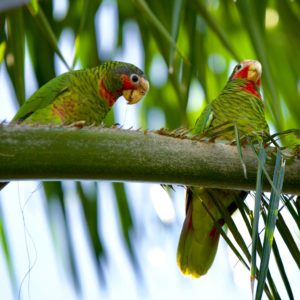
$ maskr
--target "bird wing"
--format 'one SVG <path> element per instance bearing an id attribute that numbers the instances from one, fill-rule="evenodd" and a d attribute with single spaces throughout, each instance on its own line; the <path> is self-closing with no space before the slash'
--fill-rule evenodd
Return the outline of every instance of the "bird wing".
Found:
<path id="1" fill-rule="evenodd" d="M 60 95 L 65 92 L 69 90 L 71 81 L 70 74 L 72 72 L 67 72 L 51 80 L 44 85 L 31 96 L 22 106 L 16 114 L 12 120 L 12 122 L 21 121 L 25 119 L 38 109 L 41 109 L 49 105 Z"/>
<path id="2" fill-rule="evenodd" d="M 194 128 L 193 133 L 196 135 L 203 133 L 205 130 L 209 128 L 212 122 L 213 118 L 213 112 L 211 104 L 208 104 L 200 116 L 197 120 Z"/>

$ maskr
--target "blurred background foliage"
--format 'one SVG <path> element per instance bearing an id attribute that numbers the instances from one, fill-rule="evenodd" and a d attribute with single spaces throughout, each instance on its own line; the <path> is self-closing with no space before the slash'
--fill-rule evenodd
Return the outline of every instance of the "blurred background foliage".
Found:
<path id="1" fill-rule="evenodd" d="M 274 132 L 300 126 L 300 0 L 293 0 L 226 0 L 222 1 L 216 0 L 134 0 L 130 1 L 104 0 L 25 1 L 17 0 L 0 0 L 0 68 L 6 66 L 15 94 L 15 110 L 30 95 L 26 95 L 25 52 L 30 57 L 29 61 L 37 82 L 37 86 L 41 86 L 59 73 L 55 61 L 58 57 L 64 69 L 92 67 L 106 60 L 119 58 L 122 51 L 131 51 L 131 41 L 137 39 L 141 58 L 139 65 L 149 77 L 151 84 L 151 89 L 146 98 L 139 104 L 136 124 L 142 128 L 158 129 L 162 127 L 173 129 L 180 127 L 192 127 L 206 103 L 215 97 L 223 87 L 234 64 L 241 59 L 258 59 L 263 65 L 262 87 L 266 106 L 267 120 Z M 59 220 L 61 237 L 64 241 L 63 245 L 66 269 L 73 281 L 75 289 L 80 292 L 80 282 L 71 231 L 66 205 L 66 187 L 61 182 L 43 182 L 43 188 L 46 199 L 46 209 L 52 229 Z M 77 183 L 74 190 L 81 205 L 86 227 L 86 233 L 90 242 L 99 279 L 104 284 L 108 279 L 104 269 L 109 256 L 100 232 L 99 212 L 97 183 Z M 122 183 L 115 183 L 111 186 L 115 196 L 121 235 L 133 266 L 139 279 L 143 277 L 136 254 L 139 242 L 133 240 L 133 234 L 136 230 L 136 216 L 127 199 L 133 197 Z M 16 267 L 11 259 L 9 243 L 7 239 L 3 215 L 0 210 L 2 243 L 11 280 L 18 291 L 14 269 Z M 59 42 L 66 32 L 73 37 L 73 57 L 67 57 L 62 52 Z M 51 235 L 58 251 L 62 246 L 53 228 Z M 105 120 L 105 125 L 109 126 L 115 123 L 113 111 Z M 106 17 L 114 18 L 106 25 L 98 20 Z M 0 107 L 6 106 L 6 99 L 1 96 Z"/>

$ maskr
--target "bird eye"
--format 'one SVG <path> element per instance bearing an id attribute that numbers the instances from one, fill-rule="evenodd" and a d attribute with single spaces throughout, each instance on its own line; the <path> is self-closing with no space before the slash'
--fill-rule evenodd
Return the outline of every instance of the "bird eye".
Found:
<path id="1" fill-rule="evenodd" d="M 238 71 L 242 69 L 242 64 L 238 64 L 235 68 L 236 71 Z"/>
<path id="2" fill-rule="evenodd" d="M 138 83 L 140 78 L 137 74 L 131 74 L 130 76 L 130 80 L 134 83 Z"/>

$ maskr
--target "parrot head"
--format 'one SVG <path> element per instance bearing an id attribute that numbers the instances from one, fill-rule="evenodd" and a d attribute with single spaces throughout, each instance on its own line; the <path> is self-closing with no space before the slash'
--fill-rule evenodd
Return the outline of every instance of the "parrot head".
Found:
<path id="1" fill-rule="evenodd" d="M 138 69 L 137 70 L 141 72 L 133 72 L 121 76 L 123 84 L 123 93 L 122 93 L 124 97 L 128 102 L 128 104 L 134 104 L 141 100 L 141 99 L 147 92 L 149 88 L 149 83 L 147 79 L 145 77 L 143 73 Z"/>
<path id="2" fill-rule="evenodd" d="M 149 83 L 144 74 L 139 68 L 132 64 L 121 62 L 106 62 L 104 65 L 106 69 L 105 76 L 100 81 L 100 87 L 99 92 L 100 96 L 108 101 L 109 106 L 113 105 L 117 98 L 123 95 L 129 104 L 134 104 L 141 100 L 145 95 L 149 89 Z"/>
<path id="3" fill-rule="evenodd" d="M 262 71 L 262 67 L 259 61 L 253 60 L 244 60 L 235 66 L 235 67 L 229 79 L 229 81 L 239 80 L 239 79 L 245 82 L 245 86 L 243 86 L 243 89 L 248 92 L 260 98 L 259 90 Z"/>

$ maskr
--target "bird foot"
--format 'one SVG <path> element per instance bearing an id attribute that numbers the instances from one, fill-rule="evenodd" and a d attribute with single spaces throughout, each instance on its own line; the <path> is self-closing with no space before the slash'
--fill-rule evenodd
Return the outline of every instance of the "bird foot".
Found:
<path id="1" fill-rule="evenodd" d="M 120 123 L 116 123 L 112 125 L 111 128 L 121 128 L 122 126 Z"/>
<path id="2" fill-rule="evenodd" d="M 82 120 L 81 121 L 77 121 L 67 126 L 68 127 L 74 127 L 80 129 L 84 127 L 86 123 L 86 121 Z"/>

